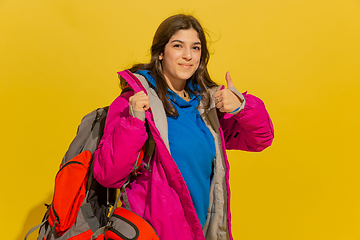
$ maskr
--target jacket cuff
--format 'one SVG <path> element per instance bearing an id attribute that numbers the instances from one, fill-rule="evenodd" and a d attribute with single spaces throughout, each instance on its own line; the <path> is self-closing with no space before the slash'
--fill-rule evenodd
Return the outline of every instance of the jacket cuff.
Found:
<path id="1" fill-rule="evenodd" d="M 242 111 L 245 107 L 246 101 L 242 93 L 240 93 L 235 87 L 231 87 L 227 89 L 231 90 L 240 100 L 241 98 L 241 104 L 239 108 L 235 112 L 231 112 L 230 114 L 235 115 Z"/>
<path id="2" fill-rule="evenodd" d="M 146 112 L 142 111 L 133 110 L 132 106 L 129 103 L 129 114 L 132 116 L 137 118 L 142 121 L 145 121 L 145 113 Z"/>

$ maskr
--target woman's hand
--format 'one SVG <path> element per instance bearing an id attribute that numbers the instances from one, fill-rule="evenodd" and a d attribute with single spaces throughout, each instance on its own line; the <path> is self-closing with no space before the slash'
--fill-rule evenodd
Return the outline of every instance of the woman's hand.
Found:
<path id="1" fill-rule="evenodd" d="M 129 103 L 132 107 L 133 110 L 138 111 L 145 111 L 149 109 L 150 105 L 149 101 L 149 97 L 143 92 L 145 91 L 141 91 L 134 94 L 134 95 L 129 98 Z"/>
<path id="2" fill-rule="evenodd" d="M 230 76 L 229 72 L 227 72 L 225 77 L 226 79 L 227 84 L 227 88 L 220 90 L 216 91 L 213 95 L 215 99 L 216 108 L 218 108 L 220 112 L 232 112 L 238 108 L 239 108 L 242 102 L 243 101 L 228 88 L 235 87 Z"/>

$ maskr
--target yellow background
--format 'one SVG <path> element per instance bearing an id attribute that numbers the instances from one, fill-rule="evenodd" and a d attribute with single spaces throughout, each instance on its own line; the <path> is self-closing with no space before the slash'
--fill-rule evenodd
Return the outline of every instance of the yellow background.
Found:
<path id="1" fill-rule="evenodd" d="M 63 155 L 74 136 L 81 117 L 96 108 L 108 105 L 119 93 L 116 71 L 129 67 L 134 63 L 147 61 L 153 34 L 161 21 L 174 13 L 191 13 L 197 17 L 210 34 L 212 55 L 209 66 L 211 75 L 218 83 L 225 84 L 225 72 L 229 71 L 239 90 L 249 92 L 263 99 L 274 123 L 275 135 L 273 146 L 261 153 L 230 152 L 232 196 L 232 224 L 234 239 L 255 240 L 351 240 L 360 239 L 360 166 L 359 161 L 360 47 L 360 0 L 209 0 L 203 1 L 135 0 L 131 1 L 115 0 L 98 1 L 86 0 L 0 0 L 0 48 L 1 158 L 0 170 L 1 196 L 1 238 L 21 240 L 31 227 L 39 223 L 45 211 L 43 204 L 51 202 L 55 174 Z"/>

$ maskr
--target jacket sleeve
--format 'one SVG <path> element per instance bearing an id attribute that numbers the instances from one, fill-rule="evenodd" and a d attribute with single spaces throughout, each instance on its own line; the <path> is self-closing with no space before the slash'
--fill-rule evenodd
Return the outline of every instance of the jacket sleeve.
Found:
<path id="1" fill-rule="evenodd" d="M 120 188 L 126 181 L 133 168 L 140 151 L 146 141 L 148 136 L 146 131 L 145 122 L 133 117 L 129 113 L 129 106 L 128 99 L 133 93 L 132 91 L 128 91 L 117 98 L 110 106 L 108 112 L 103 136 L 99 144 L 98 148 L 94 153 L 94 161 L 93 174 L 96 180 L 103 186 L 111 188 Z"/>
<path id="2" fill-rule="evenodd" d="M 262 100 L 252 95 L 246 93 L 242 93 L 246 102 L 243 110 L 234 115 L 227 113 L 220 120 L 220 124 L 223 129 L 226 149 L 244 150 L 246 151 L 257 152 L 261 151 L 270 146 L 274 137 L 274 132 L 272 122 Z"/>

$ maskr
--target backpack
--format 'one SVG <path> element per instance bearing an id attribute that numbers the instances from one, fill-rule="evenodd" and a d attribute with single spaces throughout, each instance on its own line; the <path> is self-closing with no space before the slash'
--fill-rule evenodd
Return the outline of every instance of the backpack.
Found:
<path id="1" fill-rule="evenodd" d="M 126 195 L 125 188 L 130 181 L 131 177 L 136 177 L 137 171 L 140 165 L 145 164 L 146 170 L 150 168 L 142 161 L 146 153 L 150 160 L 154 147 L 154 142 L 148 129 L 149 137 L 141 152 L 127 181 L 121 189 L 121 194 L 116 198 L 116 189 L 106 188 L 98 183 L 92 174 L 93 154 L 97 147 L 103 134 L 108 107 L 99 108 L 84 116 L 78 128 L 77 134 L 71 143 L 61 162 L 59 170 L 55 178 L 55 188 L 53 200 L 51 205 L 46 205 L 48 208 L 44 216 L 42 223 L 34 227 L 26 234 L 25 239 L 40 226 L 38 240 L 89 239 L 158 239 L 157 234 L 147 222 L 139 216 L 130 211 Z M 115 208 L 121 196 L 123 198 L 127 209 L 121 208 Z M 133 89 L 128 87 L 123 89 L 122 93 Z M 114 238 L 114 233 L 118 234 L 119 238 Z"/>

